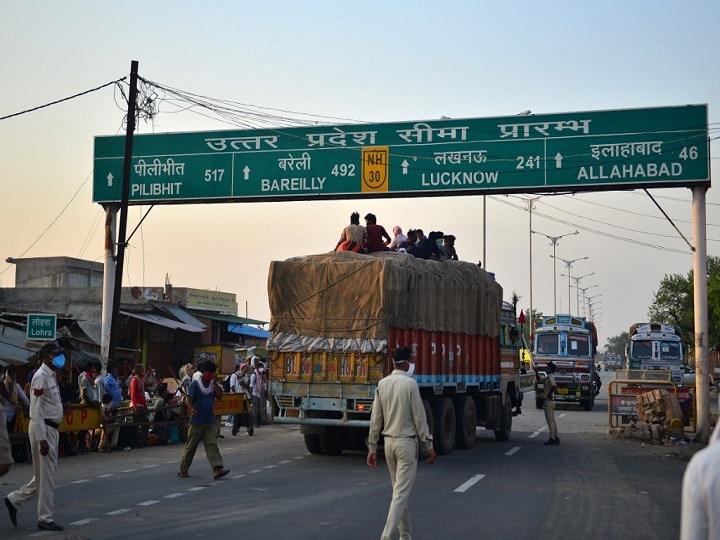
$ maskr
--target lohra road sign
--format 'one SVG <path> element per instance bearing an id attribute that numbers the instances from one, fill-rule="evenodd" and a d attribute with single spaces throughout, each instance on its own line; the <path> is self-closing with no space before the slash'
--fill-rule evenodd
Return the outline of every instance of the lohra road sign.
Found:
<path id="1" fill-rule="evenodd" d="M 53 314 L 28 314 L 27 317 L 26 332 L 28 340 L 46 340 L 51 341 L 56 338 L 57 315 Z"/>
<path id="2" fill-rule="evenodd" d="M 450 119 L 380 124 L 362 124 L 253 130 L 136 135 L 133 139 L 129 204 L 144 204 L 359 198 L 373 196 L 385 197 L 627 189 L 638 187 L 672 187 L 709 184 L 707 105 L 684 106 L 468 119 Z M 106 203 L 120 201 L 125 136 L 95 137 L 93 202 Z"/>

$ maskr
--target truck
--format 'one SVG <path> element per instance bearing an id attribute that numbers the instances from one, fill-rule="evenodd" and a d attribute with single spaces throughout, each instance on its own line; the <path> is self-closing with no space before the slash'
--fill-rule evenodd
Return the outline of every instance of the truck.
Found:
<path id="1" fill-rule="evenodd" d="M 541 409 L 544 403 L 542 396 L 547 365 L 551 360 L 556 366 L 555 380 L 557 385 L 557 391 L 554 396 L 555 402 L 577 402 L 587 411 L 593 408 L 596 394 L 598 375 L 596 371 L 595 358 L 598 343 L 597 334 L 594 324 L 582 317 L 577 317 L 567 314 L 557 314 L 550 316 L 543 316 L 537 320 L 533 338 L 533 365 L 535 373 L 534 387 L 536 394 L 536 408 Z"/>
<path id="2" fill-rule="evenodd" d="M 437 454 L 449 454 L 454 447 L 467 448 L 474 446 L 477 425 L 492 431 L 499 442 L 510 438 L 513 414 L 521 412 L 522 395 L 519 384 L 518 335 L 513 305 L 502 301 L 502 287 L 478 265 L 461 261 L 431 261 L 396 252 L 365 254 L 342 251 L 271 262 L 267 284 L 271 317 L 267 347 L 270 357 L 270 390 L 274 423 L 299 425 L 309 453 L 336 455 L 346 449 L 365 450 L 377 382 L 392 371 L 392 353 L 400 346 L 410 347 L 416 368 L 413 376 L 417 381 Z"/>
<path id="3" fill-rule="evenodd" d="M 679 386 L 683 385 L 684 362 L 683 357 L 682 336 L 680 328 L 674 325 L 652 322 L 644 322 L 631 325 L 628 333 L 629 339 L 626 348 L 625 368 L 629 370 L 665 370 L 670 372 L 670 381 Z"/>

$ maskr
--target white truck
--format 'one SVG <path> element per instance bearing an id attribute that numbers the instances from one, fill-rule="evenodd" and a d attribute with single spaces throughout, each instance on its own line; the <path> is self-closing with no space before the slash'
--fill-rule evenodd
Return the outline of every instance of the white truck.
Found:
<path id="1" fill-rule="evenodd" d="M 681 330 L 675 325 L 651 322 L 633 324 L 629 330 L 629 341 L 626 348 L 626 368 L 630 370 L 666 370 L 670 372 L 670 381 L 679 386 L 683 385 L 683 376 L 684 368 Z"/>

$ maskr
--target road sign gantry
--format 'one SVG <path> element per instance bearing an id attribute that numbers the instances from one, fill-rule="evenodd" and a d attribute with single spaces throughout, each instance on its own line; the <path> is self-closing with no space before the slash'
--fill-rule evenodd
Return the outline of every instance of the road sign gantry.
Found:
<path id="1" fill-rule="evenodd" d="M 386 197 L 598 190 L 709 184 L 707 105 L 683 106 L 489 118 L 432 120 L 394 123 L 134 135 L 129 204 L 159 204 L 356 198 L 378 196 Z M 95 138 L 93 202 L 111 203 L 120 201 L 125 136 L 101 136 Z"/>

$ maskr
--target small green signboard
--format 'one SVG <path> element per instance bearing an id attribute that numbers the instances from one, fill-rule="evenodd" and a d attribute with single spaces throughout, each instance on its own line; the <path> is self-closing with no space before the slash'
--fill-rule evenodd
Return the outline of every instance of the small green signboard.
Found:
<path id="1" fill-rule="evenodd" d="M 363 124 L 254 130 L 138 135 L 133 138 L 129 204 L 188 203 L 409 196 L 568 191 L 709 184 L 707 105 L 686 106 L 468 119 L 449 119 L 383 124 Z M 93 201 L 100 203 L 119 202 L 121 194 L 125 136 L 95 138 Z"/>
<path id="2" fill-rule="evenodd" d="M 56 336 L 57 315 L 53 314 L 28 314 L 27 319 L 26 332 L 27 330 L 27 339 L 32 340 L 54 340 Z"/>

